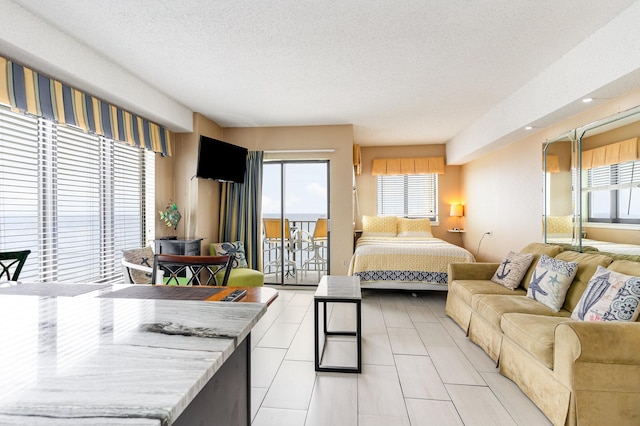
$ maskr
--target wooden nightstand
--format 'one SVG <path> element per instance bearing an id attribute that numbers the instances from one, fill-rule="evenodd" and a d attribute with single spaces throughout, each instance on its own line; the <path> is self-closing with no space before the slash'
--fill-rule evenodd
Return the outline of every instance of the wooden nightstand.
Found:
<path id="1" fill-rule="evenodd" d="M 361 236 L 363 231 L 361 230 L 354 230 L 354 237 L 353 244 L 354 250 L 357 242 L 357 241 Z"/>

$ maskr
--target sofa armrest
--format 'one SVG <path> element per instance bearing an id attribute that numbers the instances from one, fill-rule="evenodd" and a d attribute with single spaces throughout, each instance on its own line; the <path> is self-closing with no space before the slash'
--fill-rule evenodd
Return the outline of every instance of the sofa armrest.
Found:
<path id="1" fill-rule="evenodd" d="M 448 279 L 449 283 L 454 280 L 490 280 L 500 264 L 498 263 L 488 263 L 477 262 L 473 263 L 451 263 L 448 267 Z"/>
<path id="2" fill-rule="evenodd" d="M 620 363 L 631 364 L 640 364 L 640 322 L 580 321 L 568 321 L 557 325 L 555 332 L 555 344 L 557 349 L 566 346 L 572 360 L 583 362 Z"/>
<path id="3" fill-rule="evenodd" d="M 602 322 L 568 321 L 557 325 L 555 332 L 554 355 L 554 368 L 556 377 L 568 387 L 580 389 L 590 388 L 607 383 L 607 387 L 611 386 L 620 387 L 613 384 L 617 375 L 627 383 L 620 386 L 626 388 L 630 385 L 635 392 L 640 391 L 640 380 L 636 380 L 632 386 L 628 382 L 640 375 L 640 322 Z M 576 373 L 579 364 L 584 371 Z"/>

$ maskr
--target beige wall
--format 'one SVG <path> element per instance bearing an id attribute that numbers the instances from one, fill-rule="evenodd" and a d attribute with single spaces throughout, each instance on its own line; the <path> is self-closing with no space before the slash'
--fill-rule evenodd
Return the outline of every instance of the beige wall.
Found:
<path id="1" fill-rule="evenodd" d="M 359 210 L 356 220 L 356 229 L 361 229 L 361 215 L 377 216 L 377 210 L 377 182 L 376 177 L 371 175 L 372 160 L 376 158 L 440 157 L 446 157 L 446 145 L 413 145 L 411 146 L 396 146 L 390 147 L 379 146 L 361 147 L 362 167 L 362 174 L 356 177 L 356 182 Z M 438 176 L 438 194 L 439 198 L 438 211 L 438 224 L 432 227 L 434 237 L 443 239 L 455 244 L 461 245 L 460 234 L 447 233 L 447 230 L 455 227 L 457 223 L 456 219 L 449 216 L 449 210 L 450 204 L 465 203 L 460 194 L 460 166 L 445 166 L 445 174 Z M 465 225 L 464 217 L 459 224 L 462 229 Z"/>
<path id="2" fill-rule="evenodd" d="M 163 158 L 158 156 L 156 160 L 156 206 L 158 211 L 164 209 L 171 200 L 176 202 L 183 217 L 176 231 L 166 227 L 164 223 L 159 220 L 159 214 L 156 220 L 156 231 L 157 237 L 174 235 L 180 238 L 191 237 L 203 238 L 202 245 L 202 254 L 208 254 L 209 243 L 217 241 L 219 225 L 219 211 L 220 185 L 217 181 L 193 178 L 195 176 L 198 156 L 199 136 L 203 135 L 218 139 L 222 139 L 222 129 L 217 124 L 201 115 L 196 113 L 193 117 L 193 133 L 176 133 L 173 148 L 173 156 Z"/>
<path id="3" fill-rule="evenodd" d="M 353 237 L 352 212 L 352 160 L 353 130 L 351 125 L 329 126 L 272 127 L 264 128 L 224 128 L 224 140 L 247 148 L 251 150 L 273 151 L 296 150 L 334 150 L 334 152 L 299 152 L 295 153 L 275 152 L 265 154 L 265 159 L 328 159 L 330 166 L 330 216 L 331 220 L 330 251 L 330 274 L 345 275 L 348 270 L 348 264 L 352 255 Z"/>
<path id="4" fill-rule="evenodd" d="M 174 181 L 174 164 L 175 156 L 167 157 L 163 157 L 159 154 L 156 154 L 155 159 L 155 212 L 158 212 L 165 209 L 170 200 L 175 200 Z M 167 227 L 160 219 L 159 214 L 155 213 L 155 225 L 156 238 L 177 235 L 177 231 Z M 175 143 L 172 148 L 175 153 Z"/>
<path id="5" fill-rule="evenodd" d="M 462 223 L 467 232 L 462 235 L 463 245 L 481 261 L 500 261 L 509 250 L 518 250 L 532 241 L 542 241 L 541 221 L 542 207 L 542 143 L 570 130 L 640 105 L 640 89 L 620 98 L 609 101 L 578 115 L 530 135 L 515 143 L 461 166 L 448 166 L 439 180 L 439 213 L 440 225 L 434 228 L 434 236 L 460 245 L 460 235 L 445 232 L 455 225 L 455 219 L 448 217 L 449 204 L 459 202 L 465 204 L 465 216 Z M 200 179 L 189 180 L 195 173 L 199 135 L 203 134 L 255 150 L 309 150 L 332 149 L 332 153 L 271 153 L 266 158 L 291 159 L 328 159 L 330 163 L 330 198 L 332 225 L 331 274 L 346 274 L 352 251 L 353 220 L 352 183 L 352 155 L 353 133 L 351 125 L 254 128 L 222 128 L 198 114 L 194 114 L 194 134 L 177 134 L 172 158 L 158 158 L 156 165 L 156 210 L 164 209 L 169 200 L 175 200 L 185 216 L 177 231 L 179 237 L 186 236 L 188 192 L 191 184 L 191 235 L 204 237 L 203 247 L 216 240 L 218 235 L 219 183 Z M 371 175 L 371 160 L 376 157 L 445 156 L 445 145 L 424 145 L 395 147 L 362 147 L 363 174 L 356 178 L 359 199 L 360 215 L 366 214 L 375 215 L 375 180 Z M 595 144 L 606 143 L 603 138 L 623 139 L 637 131 L 635 127 L 596 137 L 588 143 Z M 158 219 L 156 226 L 158 236 L 173 235 Z M 617 232 L 607 229 L 611 235 Z M 482 234 L 491 231 L 492 236 Z M 360 226 L 359 217 L 355 228 Z"/>
<path id="6" fill-rule="evenodd" d="M 640 105 L 640 89 L 620 98 L 609 101 L 555 125 L 541 130 L 506 147 L 463 165 L 461 179 L 461 192 L 466 205 L 466 234 L 464 235 L 465 247 L 475 255 L 481 241 L 477 259 L 482 261 L 499 261 L 511 250 L 518 251 L 531 241 L 542 241 L 541 217 L 542 213 L 542 145 L 544 141 L 576 128 Z M 493 231 L 493 236 L 486 236 L 482 239 L 484 232 Z"/>

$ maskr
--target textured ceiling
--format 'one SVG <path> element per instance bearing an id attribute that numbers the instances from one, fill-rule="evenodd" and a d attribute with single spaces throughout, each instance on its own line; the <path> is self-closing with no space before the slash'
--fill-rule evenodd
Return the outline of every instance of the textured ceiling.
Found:
<path id="1" fill-rule="evenodd" d="M 18 4 L 191 110 L 202 113 L 224 127 L 343 124 L 354 124 L 354 140 L 363 145 L 435 143 L 447 142 L 632 4 L 634 0 L 335 0 L 315 1 L 293 0 L 180 1 L 166 0 L 13 0 Z"/>

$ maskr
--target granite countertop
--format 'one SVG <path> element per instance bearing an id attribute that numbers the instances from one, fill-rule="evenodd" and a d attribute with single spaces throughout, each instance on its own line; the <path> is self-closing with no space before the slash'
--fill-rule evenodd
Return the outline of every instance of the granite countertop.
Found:
<path id="1" fill-rule="evenodd" d="M 222 303 L 182 300 L 151 300 L 99 297 L 113 290 L 112 286 L 96 286 L 94 291 L 83 290 L 73 297 L 60 297 L 0 294 L 0 425 L 168 425 L 174 421 L 248 334 L 266 310 L 266 305 L 253 303 Z"/>

